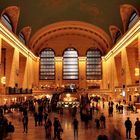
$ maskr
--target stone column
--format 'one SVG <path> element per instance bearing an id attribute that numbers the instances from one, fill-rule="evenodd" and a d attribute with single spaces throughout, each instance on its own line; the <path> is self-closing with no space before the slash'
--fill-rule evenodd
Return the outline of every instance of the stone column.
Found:
<path id="1" fill-rule="evenodd" d="M 13 49 L 9 48 L 11 49 L 7 49 L 6 52 L 6 72 L 7 84 L 5 85 L 12 87 L 18 86 L 19 80 L 19 76 L 18 78 L 19 74 L 19 53 L 18 49 L 14 48 L 16 49 L 11 48 Z"/>
<path id="2" fill-rule="evenodd" d="M 137 99 L 140 104 L 140 34 L 138 37 L 138 59 L 139 71 L 139 90 L 138 88 L 139 95 L 138 99 Z"/>
<path id="3" fill-rule="evenodd" d="M 1 81 L 2 75 L 2 63 L 1 59 L 3 58 L 1 58 L 2 56 L 1 52 L 2 54 L 1 49 L 2 51 L 2 39 L 0 35 L 0 91 L 4 90 L 1 88 L 3 88 L 2 85 Z M 1 93 L 0 92 L 0 94 L 1 94 Z"/>
<path id="4" fill-rule="evenodd" d="M 82 88 L 86 88 L 86 57 L 79 57 L 79 87 Z"/>
<path id="5" fill-rule="evenodd" d="M 122 81 L 122 88 L 125 93 L 124 99 L 125 98 L 128 102 L 128 97 L 129 99 L 127 92 L 126 88 L 127 90 L 126 86 L 127 88 L 127 85 L 131 84 L 131 80 L 130 76 L 131 78 L 129 68 L 128 58 L 127 55 L 126 48 L 123 48 L 121 52 L 121 54 L 122 60 L 121 58 L 122 62 L 122 67 L 121 71 Z"/>
<path id="6" fill-rule="evenodd" d="M 62 65 L 63 57 L 55 57 L 55 75 L 56 79 L 55 77 L 55 83 L 57 87 L 62 86 L 62 81 L 63 77 L 62 76 L 63 66 Z"/>

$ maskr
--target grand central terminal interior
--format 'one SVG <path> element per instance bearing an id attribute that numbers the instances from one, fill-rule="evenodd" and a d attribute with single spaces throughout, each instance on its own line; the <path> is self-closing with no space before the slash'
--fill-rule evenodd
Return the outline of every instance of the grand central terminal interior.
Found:
<path id="1" fill-rule="evenodd" d="M 12 134 L 6 129 L 0 130 L 0 140 L 50 140 L 55 139 L 62 140 L 85 140 L 89 139 L 94 140 L 116 140 L 135 139 L 140 140 L 140 122 L 136 123 L 136 119 L 140 117 L 140 17 L 140 0 L 104 0 L 100 1 L 94 0 L 35 0 L 22 0 L 1 0 L 0 3 L 0 92 L 0 128 L 3 121 L 1 118 L 5 118 L 7 122 L 11 122 L 14 127 Z M 130 134 L 126 130 L 126 121 L 129 117 L 132 127 Z M 56 117 L 63 132 L 56 131 L 54 124 Z M 42 115 L 43 119 L 40 123 L 35 121 L 35 114 Z M 24 120 L 25 115 L 28 119 L 28 128 L 25 134 Z M 78 129 L 74 127 L 74 120 L 78 120 Z M 104 128 L 101 118 L 103 115 L 106 122 Z M 48 127 L 46 120 L 51 120 L 52 125 Z M 112 107 L 113 112 L 110 116 L 110 107 Z M 47 114 L 47 118 L 44 122 L 45 114 Z M 99 129 L 96 121 L 99 120 Z M 121 113 L 121 107 L 123 108 Z"/>

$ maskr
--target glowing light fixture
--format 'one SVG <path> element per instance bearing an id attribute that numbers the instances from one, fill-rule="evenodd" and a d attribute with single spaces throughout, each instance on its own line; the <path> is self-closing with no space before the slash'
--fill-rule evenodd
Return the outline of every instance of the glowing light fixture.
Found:
<path id="1" fill-rule="evenodd" d="M 4 76 L 2 77 L 1 78 L 1 82 L 4 86 L 6 83 L 6 77 Z"/>
<path id="2" fill-rule="evenodd" d="M 66 97 L 70 97 L 70 94 L 66 94 Z"/>
<path id="3" fill-rule="evenodd" d="M 139 68 L 135 68 L 135 76 L 139 76 Z"/>

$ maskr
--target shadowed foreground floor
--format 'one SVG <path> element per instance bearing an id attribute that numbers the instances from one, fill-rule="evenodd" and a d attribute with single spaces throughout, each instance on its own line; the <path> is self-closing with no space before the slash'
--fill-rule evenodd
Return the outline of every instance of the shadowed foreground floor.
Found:
<path id="1" fill-rule="evenodd" d="M 109 138 L 109 140 L 125 140 L 125 130 L 124 123 L 127 117 L 129 116 L 131 121 L 132 121 L 133 126 L 132 129 L 132 140 L 136 139 L 135 138 L 135 134 L 134 131 L 135 129 L 134 124 L 137 117 L 140 117 L 140 113 L 134 114 L 135 113 L 128 113 L 125 109 L 124 114 L 120 114 L 115 111 L 117 110 L 114 110 L 114 114 L 113 117 L 108 117 L 108 108 L 107 103 L 104 110 L 101 107 L 101 112 L 105 112 L 104 113 L 106 117 L 106 128 L 97 130 L 95 127 L 95 118 L 100 116 L 100 112 L 99 114 L 95 113 L 93 115 L 93 119 L 89 123 L 88 129 L 86 128 L 85 130 L 85 124 L 80 120 L 79 111 L 77 117 L 79 121 L 79 131 L 78 140 L 96 140 L 99 134 L 106 134 Z M 45 138 L 45 134 L 44 125 L 35 127 L 34 124 L 34 119 L 32 115 L 30 113 L 29 116 L 29 130 L 27 134 L 25 133 L 23 133 L 23 129 L 22 122 L 19 121 L 19 118 L 16 112 L 15 113 L 14 118 L 13 118 L 8 115 L 6 115 L 6 116 L 10 122 L 11 120 L 15 127 L 15 131 L 12 137 L 12 140 L 48 140 Z M 59 118 L 64 130 L 62 137 L 63 140 L 74 140 L 73 129 L 72 123 L 72 119 L 69 113 L 68 109 L 66 109 L 63 116 L 58 115 L 60 114 L 51 113 L 50 116 L 50 117 L 53 122 L 53 118 L 57 116 Z M 52 130 L 52 138 L 53 136 L 53 128 Z M 120 137 L 116 139 L 116 135 Z M 140 110 L 138 110 L 139 112 L 140 112 Z M 19 117 L 22 118 L 22 116 Z M 78 138 L 74 139 L 76 140 Z M 8 139 L 7 137 L 6 140 Z"/>

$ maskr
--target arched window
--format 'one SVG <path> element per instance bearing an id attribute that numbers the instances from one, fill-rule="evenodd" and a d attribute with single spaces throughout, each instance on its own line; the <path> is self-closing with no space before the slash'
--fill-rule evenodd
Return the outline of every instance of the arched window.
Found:
<path id="1" fill-rule="evenodd" d="M 135 12 L 133 12 L 130 17 L 128 21 L 128 29 L 132 27 L 139 17 L 139 15 Z"/>
<path id="2" fill-rule="evenodd" d="M 114 42 L 115 44 L 121 37 L 121 33 L 122 32 L 118 31 L 117 30 Z"/>
<path id="3" fill-rule="evenodd" d="M 87 80 L 101 80 L 102 78 L 102 74 L 101 59 L 101 53 L 99 49 L 95 48 L 90 48 L 87 52 L 87 57 L 86 72 L 86 76 Z"/>
<path id="4" fill-rule="evenodd" d="M 40 57 L 40 80 L 54 80 L 55 78 L 55 66 L 54 57 L 55 55 L 53 50 L 49 48 L 44 49 L 42 52 L 41 50 Z"/>
<path id="5" fill-rule="evenodd" d="M 7 27 L 9 29 L 12 31 L 13 31 L 13 28 L 12 23 L 9 17 L 5 14 L 3 14 L 1 18 L 1 19 L 3 22 Z"/>
<path id="6" fill-rule="evenodd" d="M 78 79 L 78 55 L 77 51 L 73 48 L 68 48 L 68 49 L 64 51 L 63 60 L 63 79 L 66 80 L 74 80 Z"/>
<path id="7" fill-rule="evenodd" d="M 22 43 L 25 44 L 26 44 L 26 42 L 24 34 L 20 32 L 19 34 L 19 38 Z"/>

